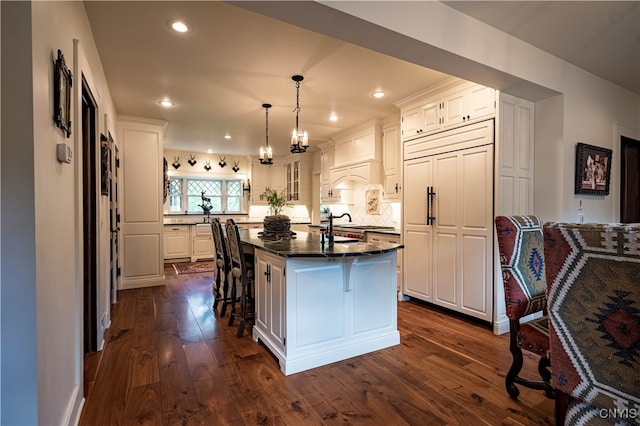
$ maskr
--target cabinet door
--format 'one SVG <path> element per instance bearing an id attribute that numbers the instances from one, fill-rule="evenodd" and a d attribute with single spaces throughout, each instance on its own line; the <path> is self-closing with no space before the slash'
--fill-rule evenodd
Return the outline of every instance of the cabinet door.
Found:
<path id="1" fill-rule="evenodd" d="M 331 178 L 330 171 L 334 164 L 334 147 L 329 147 L 322 150 L 321 157 L 321 183 L 324 189 L 325 185 L 328 188 L 330 185 Z"/>
<path id="2" fill-rule="evenodd" d="M 284 350 L 285 339 L 286 335 L 285 322 L 285 282 L 284 271 L 285 267 L 284 259 L 269 255 L 261 251 L 256 251 L 256 327 L 260 328 L 267 336 L 271 344 L 280 350 Z"/>
<path id="3" fill-rule="evenodd" d="M 192 257 L 197 259 L 198 258 L 209 258 L 213 257 L 213 240 L 211 236 L 196 236 L 193 238 L 192 253 Z"/>
<path id="4" fill-rule="evenodd" d="M 172 225 L 166 225 L 163 229 L 164 236 L 163 241 L 163 259 L 169 259 L 189 257 L 191 252 L 190 235 L 189 227 L 185 225 L 180 226 Z"/>
<path id="5" fill-rule="evenodd" d="M 399 159 L 400 155 L 400 146 L 399 129 L 398 125 L 393 125 L 385 128 L 383 135 L 383 156 L 384 178 L 383 187 L 385 199 L 398 199 L 400 196 L 399 169 L 400 163 Z"/>
<path id="6" fill-rule="evenodd" d="M 446 127 L 453 127 L 461 124 L 469 120 L 468 116 L 469 114 L 467 90 L 464 89 L 454 91 L 443 98 L 441 111 L 442 117 L 442 124 Z"/>
<path id="7" fill-rule="evenodd" d="M 259 161 L 254 161 L 252 164 L 251 198 L 253 203 L 267 203 L 263 200 L 260 198 L 265 191 L 266 187 L 270 185 L 270 167 L 259 163 Z"/>
<path id="8" fill-rule="evenodd" d="M 496 91 L 491 88 L 479 85 L 476 85 L 469 89 L 468 93 L 469 101 L 468 100 L 469 115 L 471 120 L 495 114 L 496 106 Z"/>
<path id="9" fill-rule="evenodd" d="M 492 213 L 493 163 L 493 145 L 487 145 L 435 156 L 433 170 L 433 185 L 436 193 L 434 209 L 435 213 L 435 223 L 433 227 L 433 303 L 488 321 L 492 320 L 492 259 L 493 217 Z"/>
<path id="10" fill-rule="evenodd" d="M 415 107 L 403 111 L 401 126 L 401 134 L 403 140 L 412 139 L 420 135 L 420 130 L 422 126 L 421 117 L 421 107 Z"/>
<path id="11" fill-rule="evenodd" d="M 403 227 L 404 237 L 403 264 L 404 268 L 403 275 L 403 291 L 406 295 L 417 297 L 423 300 L 431 300 L 431 263 L 432 259 L 431 246 L 431 226 L 427 225 L 428 208 L 427 197 L 427 188 L 432 185 L 432 177 L 433 157 L 428 157 L 405 161 L 403 173 L 403 204 L 404 216 Z"/>

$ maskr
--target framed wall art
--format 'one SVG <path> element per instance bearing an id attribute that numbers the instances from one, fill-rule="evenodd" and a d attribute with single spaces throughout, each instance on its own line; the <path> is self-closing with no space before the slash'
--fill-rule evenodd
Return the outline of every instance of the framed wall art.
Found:
<path id="1" fill-rule="evenodd" d="M 380 190 L 366 190 L 366 214 L 376 215 L 380 215 Z"/>
<path id="2" fill-rule="evenodd" d="M 57 58 L 55 62 L 54 75 L 54 121 L 58 127 L 62 129 L 68 139 L 71 135 L 71 120 L 70 111 L 71 97 L 72 75 L 67 67 L 61 50 L 57 50 Z"/>
<path id="3" fill-rule="evenodd" d="M 575 191 L 576 194 L 608 195 L 610 184 L 612 150 L 582 143 L 578 143 L 576 149 Z"/>

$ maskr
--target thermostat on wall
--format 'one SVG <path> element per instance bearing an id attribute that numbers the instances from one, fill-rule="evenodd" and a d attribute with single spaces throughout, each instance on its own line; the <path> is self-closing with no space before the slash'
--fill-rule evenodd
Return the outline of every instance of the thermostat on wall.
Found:
<path id="1" fill-rule="evenodd" d="M 71 163 L 72 161 L 73 155 L 71 147 L 69 146 L 65 143 L 59 143 L 61 144 L 57 144 L 57 157 L 58 161 L 66 163 Z"/>

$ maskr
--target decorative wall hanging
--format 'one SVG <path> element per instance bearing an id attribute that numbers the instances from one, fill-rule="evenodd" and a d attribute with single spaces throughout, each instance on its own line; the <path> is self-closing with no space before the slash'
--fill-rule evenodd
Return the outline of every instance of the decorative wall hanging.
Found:
<path id="1" fill-rule="evenodd" d="M 366 190 L 366 214 L 379 215 L 380 213 L 380 190 Z"/>
<path id="2" fill-rule="evenodd" d="M 234 166 L 232 168 L 233 171 L 237 173 L 238 172 L 240 168 L 239 167 L 239 161 L 234 161 Z"/>
<path id="3" fill-rule="evenodd" d="M 226 160 L 226 157 L 219 157 L 220 159 L 219 163 L 218 163 L 221 168 L 224 168 L 226 165 L 227 164 L 225 160 Z"/>
<path id="4" fill-rule="evenodd" d="M 173 161 L 172 166 L 175 168 L 173 169 L 178 169 L 181 165 L 179 161 L 180 160 L 179 157 L 174 157 L 174 163 Z"/>
<path id="5" fill-rule="evenodd" d="M 190 154 L 190 160 L 189 158 L 188 162 L 192 167 L 197 163 L 196 159 L 196 155 L 194 154 Z"/>
<path id="6" fill-rule="evenodd" d="M 167 159 L 163 156 L 163 203 L 165 203 L 167 199 L 169 187 L 168 167 L 168 163 Z"/>
<path id="7" fill-rule="evenodd" d="M 101 134 L 100 136 L 101 152 L 101 194 L 108 196 L 110 191 L 111 181 L 111 152 L 110 145 L 108 139 L 105 135 Z"/>
<path id="8" fill-rule="evenodd" d="M 70 106 L 71 100 L 72 75 L 67 67 L 62 52 L 58 48 L 57 55 L 57 60 L 55 61 L 54 78 L 54 113 L 53 117 L 57 127 L 61 128 L 66 135 L 67 138 L 70 137 L 71 131 Z"/>
<path id="9" fill-rule="evenodd" d="M 210 171 L 211 169 L 210 161 L 208 160 L 206 161 L 205 162 L 204 168 L 206 171 Z"/>
<path id="10" fill-rule="evenodd" d="M 610 183 L 612 150 L 582 143 L 578 143 L 576 149 L 575 191 L 576 194 L 608 195 Z"/>

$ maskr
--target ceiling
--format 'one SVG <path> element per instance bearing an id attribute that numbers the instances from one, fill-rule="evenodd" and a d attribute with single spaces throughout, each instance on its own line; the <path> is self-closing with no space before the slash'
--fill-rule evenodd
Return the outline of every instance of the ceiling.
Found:
<path id="1" fill-rule="evenodd" d="M 399 113 L 394 102 L 449 77 L 441 73 L 279 21 L 233 5 L 217 1 L 182 2 L 178 1 L 86 1 L 85 6 L 116 110 L 120 114 L 167 120 L 165 148 L 195 153 L 210 151 L 230 155 L 256 154 L 266 138 L 264 103 L 270 103 L 268 136 L 275 155 L 286 154 L 295 120 L 296 88 L 291 76 L 298 73 L 304 76 L 300 89 L 300 128 L 308 132 L 312 149 L 338 133 L 374 118 L 381 119 Z M 456 2 L 448 5 L 631 90 L 640 93 L 638 2 Z M 180 35 L 169 28 L 169 21 L 181 19 L 191 26 L 191 31 Z M 389 94 L 383 99 L 374 99 L 370 93 L 380 88 Z M 164 108 L 157 103 L 166 98 L 174 102 L 174 107 Z M 337 122 L 328 121 L 331 112 L 340 116 Z"/>

